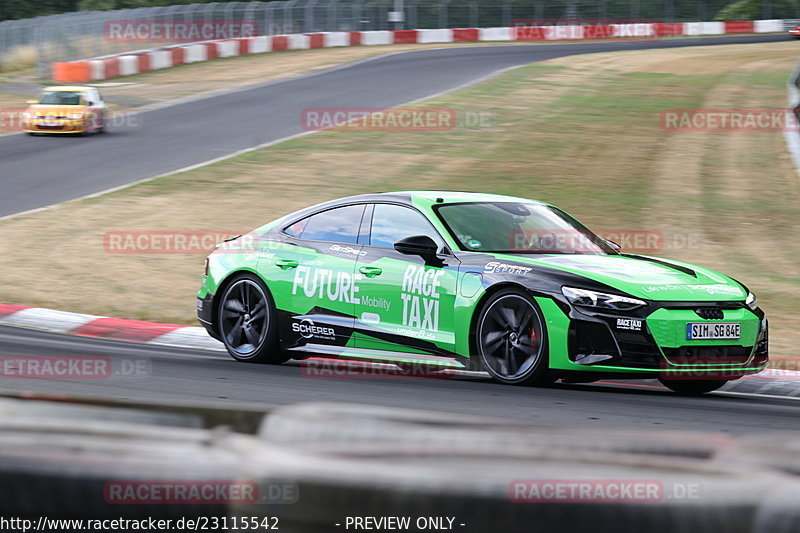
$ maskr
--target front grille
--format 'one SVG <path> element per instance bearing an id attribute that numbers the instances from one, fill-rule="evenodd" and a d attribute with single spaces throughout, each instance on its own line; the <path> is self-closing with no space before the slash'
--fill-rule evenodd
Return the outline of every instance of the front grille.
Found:
<path id="1" fill-rule="evenodd" d="M 724 317 L 724 313 L 722 309 L 717 307 L 701 307 L 695 309 L 696 314 L 702 318 L 706 320 L 722 320 Z"/>
<path id="2" fill-rule="evenodd" d="M 62 130 L 64 126 L 58 125 L 59 126 L 41 125 L 37 125 L 36 127 L 37 129 L 46 130 Z"/>
<path id="3" fill-rule="evenodd" d="M 619 345 L 621 352 L 621 356 L 620 361 L 625 364 L 631 366 L 650 368 L 656 367 L 658 363 L 661 359 L 661 355 L 652 343 L 644 343 L 619 340 Z"/>
<path id="4" fill-rule="evenodd" d="M 746 364 L 753 347 L 729 346 L 683 346 L 679 348 L 663 348 L 664 354 L 670 363 L 675 364 Z"/>

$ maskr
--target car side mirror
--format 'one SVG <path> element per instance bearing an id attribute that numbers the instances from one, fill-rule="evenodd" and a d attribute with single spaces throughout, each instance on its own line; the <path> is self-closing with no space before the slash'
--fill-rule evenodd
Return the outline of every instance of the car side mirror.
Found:
<path id="1" fill-rule="evenodd" d="M 404 238 L 394 244 L 394 249 L 398 252 L 405 255 L 417 255 L 425 259 L 436 257 L 439 248 L 435 241 L 430 237 L 425 235 L 418 235 Z"/>
<path id="2" fill-rule="evenodd" d="M 613 249 L 617 252 L 621 252 L 621 245 L 620 245 L 613 241 L 609 240 L 606 239 L 605 242 Z"/>

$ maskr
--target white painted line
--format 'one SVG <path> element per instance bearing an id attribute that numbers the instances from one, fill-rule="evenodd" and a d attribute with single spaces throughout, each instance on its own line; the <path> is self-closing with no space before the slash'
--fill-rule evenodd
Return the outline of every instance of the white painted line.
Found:
<path id="1" fill-rule="evenodd" d="M 800 397 L 791 396 L 769 395 L 754 393 L 749 393 L 729 391 L 718 391 L 710 393 L 713 395 L 721 395 L 743 397 L 747 397 L 768 399 L 791 400 L 800 401 Z"/>

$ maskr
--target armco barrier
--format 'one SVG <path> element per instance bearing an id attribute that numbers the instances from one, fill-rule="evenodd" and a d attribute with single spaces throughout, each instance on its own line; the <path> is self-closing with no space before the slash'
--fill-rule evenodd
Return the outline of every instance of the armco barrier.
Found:
<path id="1" fill-rule="evenodd" d="M 57 518 L 178 518 L 214 515 L 244 517 L 271 517 L 270 528 L 297 533 L 364 529 L 346 525 L 347 517 L 409 517 L 413 525 L 395 529 L 517 533 L 542 532 L 607 533 L 640 529 L 653 533 L 794 533 L 800 523 L 796 502 L 800 484 L 793 468 L 784 468 L 781 459 L 797 455 L 797 434 L 732 437 L 712 433 L 548 427 L 516 420 L 337 404 L 277 407 L 269 412 L 258 436 L 239 434 L 223 428 L 198 429 L 196 416 L 179 413 L 145 411 L 133 404 L 126 409 L 0 400 L 0 508 L 0 515 Z M 248 486 L 258 491 L 259 498 L 236 497 L 233 492 L 171 493 L 168 488 L 199 486 Z M 151 487 L 156 490 L 115 492 L 108 487 Z M 769 454 L 776 460 L 760 461 Z"/>
<path id="2" fill-rule="evenodd" d="M 616 430 L 607 432 L 599 439 L 593 430 L 532 427 L 510 423 L 506 420 L 490 421 L 483 417 L 461 415 L 457 417 L 442 413 L 349 404 L 336 404 L 308 403 L 274 409 L 264 420 L 258 432 L 261 438 L 270 443 L 290 448 L 325 449 L 362 445 L 370 443 L 377 446 L 382 444 L 438 446 L 443 448 L 454 447 L 467 443 L 476 449 L 509 449 L 523 443 L 527 450 L 559 450 L 565 453 L 583 454 L 587 453 L 648 455 L 691 459 L 712 458 L 732 445 L 732 438 L 698 432 L 663 432 L 650 434 L 637 431 Z"/>
<path id="3" fill-rule="evenodd" d="M 787 533 L 796 529 L 776 528 L 798 515 L 792 491 L 800 490 L 797 478 L 784 471 L 750 465 L 732 453 L 719 461 L 717 454 L 734 447 L 735 438 L 712 434 L 556 428 L 496 419 L 377 407 L 320 404 L 278 407 L 267 416 L 259 434 L 274 454 L 254 456 L 248 464 L 253 479 L 292 479 L 301 495 L 296 505 L 268 505 L 257 508 L 233 505 L 239 516 L 255 513 L 279 517 L 281 524 L 294 531 L 330 531 L 337 522 L 345 530 L 344 516 L 371 516 L 446 517 L 453 520 L 449 530 L 464 531 L 531 532 L 549 532 L 602 533 L 643 529 L 651 533 L 696 533 L 730 531 L 745 533 Z M 601 488 L 628 480 L 646 481 L 657 489 L 643 499 L 603 499 L 594 492 L 576 498 L 567 490 L 552 491 L 554 484 L 564 489 L 575 486 Z M 776 502 L 770 499 L 776 489 L 788 497 Z"/>
<path id="4" fill-rule="evenodd" d="M 0 400 L 3 417 L 0 421 L 0 516 L 46 516 L 50 518 L 179 518 L 183 516 L 227 515 L 229 502 L 211 498 L 207 502 L 188 498 L 129 505 L 115 502 L 108 490 L 109 483 L 116 481 L 119 485 L 140 483 L 159 489 L 165 484 L 190 486 L 210 480 L 218 480 L 218 485 L 237 483 L 243 466 L 242 458 L 228 449 L 227 439 L 255 441 L 251 437 L 217 429 L 212 431 L 195 428 L 193 417 L 143 411 L 7 400 Z"/>
<path id="5" fill-rule="evenodd" d="M 336 32 L 266 36 L 219 40 L 170 46 L 161 49 L 132 52 L 115 56 L 52 64 L 52 76 L 55 81 L 66 83 L 78 83 L 124 76 L 179 65 L 241 55 L 278 51 L 345 46 L 436 43 L 482 41 L 548 41 L 571 40 L 651 38 L 674 36 L 695 36 L 752 33 L 766 33 L 783 31 L 784 20 L 755 20 L 757 21 L 615 24 L 588 26 L 544 26 L 443 29 L 415 29 L 409 30 Z"/>

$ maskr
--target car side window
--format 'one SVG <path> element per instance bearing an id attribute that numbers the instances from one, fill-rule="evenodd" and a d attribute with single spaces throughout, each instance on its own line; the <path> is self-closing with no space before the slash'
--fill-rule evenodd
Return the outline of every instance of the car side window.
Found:
<path id="1" fill-rule="evenodd" d="M 393 248 L 395 242 L 407 237 L 422 235 L 426 235 L 432 238 L 437 244 L 442 245 L 442 240 L 438 233 L 424 216 L 418 212 L 410 208 L 398 205 L 386 204 L 375 204 L 370 235 L 370 245 L 384 247 Z"/>
<path id="2" fill-rule="evenodd" d="M 358 236 L 365 205 L 361 204 L 331 209 L 312 215 L 285 228 L 284 232 L 295 237 L 304 239 L 351 244 L 356 244 Z"/>

